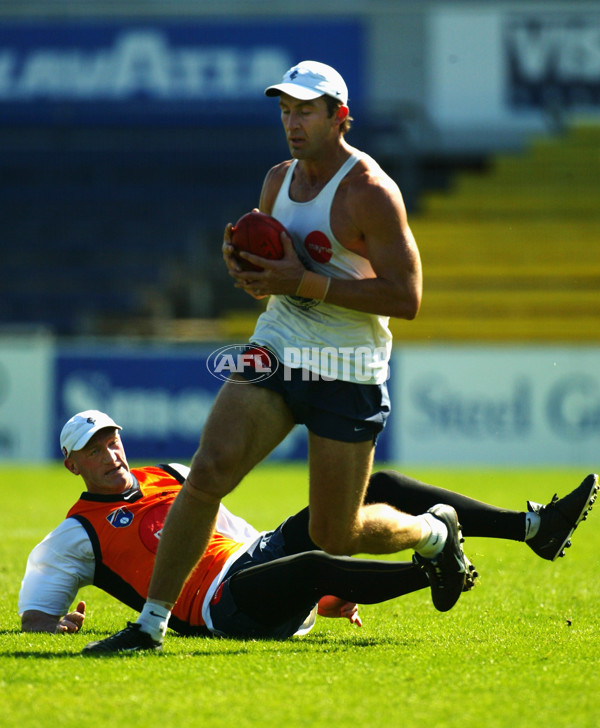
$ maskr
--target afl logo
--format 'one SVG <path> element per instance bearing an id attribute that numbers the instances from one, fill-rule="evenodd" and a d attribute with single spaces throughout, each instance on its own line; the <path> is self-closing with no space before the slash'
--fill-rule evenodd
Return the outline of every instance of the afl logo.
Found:
<path id="1" fill-rule="evenodd" d="M 107 515 L 106 519 L 114 528 L 124 528 L 130 525 L 134 518 L 134 514 L 125 507 L 121 507 Z"/>
<path id="2" fill-rule="evenodd" d="M 311 231 L 306 237 L 304 241 L 304 245 L 311 258 L 317 262 L 321 263 L 325 263 L 329 262 L 332 256 L 332 248 L 331 243 L 327 236 L 320 231 Z"/>
<path id="3" fill-rule="evenodd" d="M 262 347 L 251 345 L 227 345 L 210 353 L 206 362 L 206 367 L 211 374 L 222 381 L 230 381 L 234 383 L 243 383 L 249 381 L 245 379 L 231 379 L 232 374 L 242 374 L 247 373 L 253 381 L 260 381 L 270 377 L 278 370 L 279 362 L 268 350 Z"/>

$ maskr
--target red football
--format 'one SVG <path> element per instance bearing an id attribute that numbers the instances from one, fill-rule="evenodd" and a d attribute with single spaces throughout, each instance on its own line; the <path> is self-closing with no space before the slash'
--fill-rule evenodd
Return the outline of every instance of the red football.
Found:
<path id="1" fill-rule="evenodd" d="M 272 260 L 283 258 L 283 248 L 280 238 L 280 233 L 286 231 L 284 226 L 273 217 L 257 211 L 252 211 L 242 216 L 232 228 L 231 241 L 235 248 Z M 245 270 L 254 270 L 258 271 L 262 269 L 237 256 L 241 267 Z"/>

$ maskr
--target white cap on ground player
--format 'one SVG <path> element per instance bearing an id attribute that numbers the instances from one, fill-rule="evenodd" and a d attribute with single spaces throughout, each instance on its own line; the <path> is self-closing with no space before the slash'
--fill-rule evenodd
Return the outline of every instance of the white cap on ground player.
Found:
<path id="1" fill-rule="evenodd" d="M 277 96 L 283 93 L 302 100 L 311 100 L 323 95 L 331 96 L 346 105 L 348 101 L 348 92 L 347 87 L 341 75 L 332 67 L 319 62 L 307 60 L 303 61 L 289 69 L 284 75 L 281 83 L 270 86 L 264 91 L 267 96 Z"/>
<path id="2" fill-rule="evenodd" d="M 74 451 L 82 449 L 89 441 L 94 434 L 103 428 L 110 427 L 122 430 L 121 426 L 117 425 L 107 414 L 97 410 L 87 410 L 78 413 L 69 419 L 63 427 L 60 436 L 60 445 L 64 456 L 67 457 Z"/>

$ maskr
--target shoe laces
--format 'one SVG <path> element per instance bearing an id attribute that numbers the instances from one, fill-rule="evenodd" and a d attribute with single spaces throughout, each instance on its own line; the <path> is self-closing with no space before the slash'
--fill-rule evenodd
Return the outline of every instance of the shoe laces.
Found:
<path id="1" fill-rule="evenodd" d="M 543 510 L 547 510 L 551 511 L 560 516 L 568 527 L 573 527 L 576 525 L 565 513 L 559 506 L 558 504 L 560 500 L 557 494 L 555 493 L 549 503 L 543 507 Z"/>

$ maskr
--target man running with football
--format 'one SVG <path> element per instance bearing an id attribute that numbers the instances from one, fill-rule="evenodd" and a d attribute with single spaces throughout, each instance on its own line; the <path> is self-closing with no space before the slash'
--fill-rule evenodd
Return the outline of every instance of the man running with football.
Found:
<path id="1" fill-rule="evenodd" d="M 124 630 L 94 647 L 99 652 L 117 651 L 139 637 L 139 649 L 145 649 L 147 637 L 160 644 L 173 607 L 191 570 L 206 551 L 215 527 L 220 501 L 300 423 L 309 431 L 309 538 L 331 555 L 388 554 L 414 548 L 435 592 L 447 594 L 455 602 L 464 587 L 469 564 L 462 549 L 459 521 L 455 509 L 446 503 L 416 517 L 386 503 L 365 502 L 377 437 L 384 426 L 391 407 L 386 384 L 392 339 L 387 320 L 391 316 L 411 321 L 419 312 L 422 290 L 421 262 L 399 188 L 374 160 L 345 141 L 350 124 L 347 86 L 334 68 L 315 61 L 303 61 L 285 72 L 282 82 L 266 88 L 265 95 L 278 99 L 282 124 L 291 157 L 268 171 L 261 191 L 259 210 L 278 219 L 288 232 L 281 234 L 284 256 L 279 260 L 267 260 L 241 251 L 242 259 L 261 267 L 262 271 L 244 271 L 231 243 L 231 224 L 226 227 L 223 248 L 225 262 L 237 285 L 254 297 L 270 296 L 266 311 L 259 317 L 250 344 L 267 350 L 274 359 L 274 374 L 267 378 L 248 367 L 243 373 L 233 374 L 220 390 L 204 428 L 186 480 L 170 510 L 163 529 L 147 600 L 134 628 Z"/>

